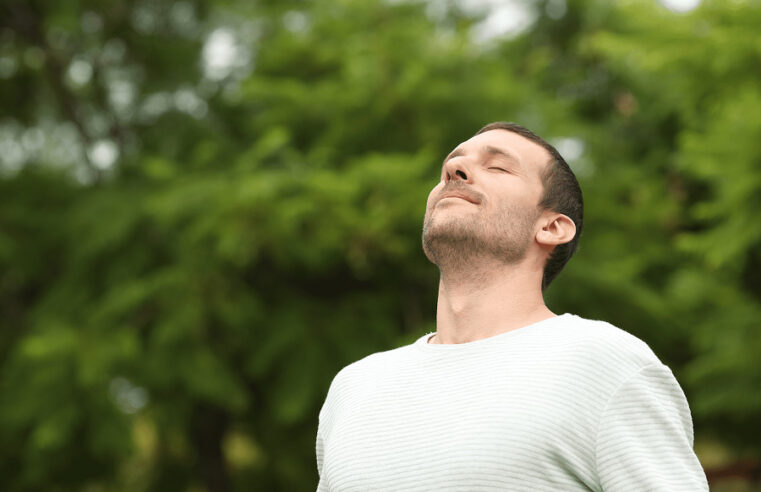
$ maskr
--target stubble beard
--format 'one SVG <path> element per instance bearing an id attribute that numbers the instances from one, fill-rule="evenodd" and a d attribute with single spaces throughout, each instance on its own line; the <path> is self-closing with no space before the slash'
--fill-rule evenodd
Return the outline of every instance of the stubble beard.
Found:
<path id="1" fill-rule="evenodd" d="M 533 225 L 538 215 L 514 206 L 486 216 L 482 212 L 467 214 L 456 214 L 451 212 L 438 211 L 434 208 L 426 212 L 423 228 L 422 239 L 424 252 L 430 261 L 438 266 L 442 272 L 466 272 L 475 273 L 479 265 L 493 263 L 508 264 L 516 264 L 525 258 L 530 243 Z"/>

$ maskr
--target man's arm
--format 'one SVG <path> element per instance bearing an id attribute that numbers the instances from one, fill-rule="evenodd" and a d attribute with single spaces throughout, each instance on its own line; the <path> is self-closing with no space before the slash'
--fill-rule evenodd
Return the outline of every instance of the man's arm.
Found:
<path id="1" fill-rule="evenodd" d="M 658 362 L 643 367 L 620 385 L 608 402 L 600 421 L 596 444 L 596 464 L 601 487 L 605 491 L 628 491 L 637 490 L 660 491 L 708 491 L 706 476 L 693 450 L 693 430 L 689 407 L 683 392 L 669 368 Z"/>

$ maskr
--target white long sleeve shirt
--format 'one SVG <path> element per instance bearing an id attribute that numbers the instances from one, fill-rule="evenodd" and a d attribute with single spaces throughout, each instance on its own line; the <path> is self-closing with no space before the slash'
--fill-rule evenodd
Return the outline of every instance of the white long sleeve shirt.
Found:
<path id="1" fill-rule="evenodd" d="M 708 491 L 707 479 L 693 450 L 693 428 L 687 400 L 672 373 L 643 341 L 609 324 L 566 314 L 491 337 L 463 344 L 427 344 L 430 332 L 408 346 L 370 355 L 342 369 L 334 378 L 319 416 L 316 452 L 320 491 L 561 491 Z"/>

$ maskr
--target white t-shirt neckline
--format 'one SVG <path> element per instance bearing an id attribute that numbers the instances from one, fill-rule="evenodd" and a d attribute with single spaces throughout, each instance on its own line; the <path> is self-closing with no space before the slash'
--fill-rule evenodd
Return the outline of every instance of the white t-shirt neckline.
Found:
<path id="1" fill-rule="evenodd" d="M 560 315 L 550 317 L 528 325 L 495 335 L 470 342 L 455 344 L 450 344 L 428 343 L 429 338 L 435 334 L 435 332 L 429 332 L 417 339 L 413 345 L 423 350 L 434 351 L 440 351 L 445 350 L 449 351 L 458 350 L 468 350 L 474 347 L 479 347 L 502 343 L 504 341 L 534 330 L 554 325 L 565 320 L 575 315 L 568 313 L 564 313 Z"/>

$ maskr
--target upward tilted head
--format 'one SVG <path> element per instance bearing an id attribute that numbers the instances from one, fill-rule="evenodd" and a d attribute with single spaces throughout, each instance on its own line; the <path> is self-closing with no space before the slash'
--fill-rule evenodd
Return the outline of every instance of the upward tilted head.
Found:
<path id="1" fill-rule="evenodd" d="M 542 291 L 546 288 L 565 265 L 576 250 L 583 223 L 583 201 L 580 187 L 572 171 L 556 149 L 526 128 L 513 123 L 496 122 L 485 126 L 471 138 L 457 146 L 444 160 L 440 181 L 429 194 L 423 228 L 423 248 L 429 259 L 441 268 L 463 268 L 479 257 L 487 257 L 505 264 L 542 263 Z"/>

